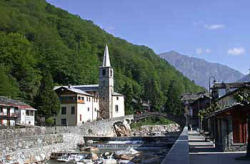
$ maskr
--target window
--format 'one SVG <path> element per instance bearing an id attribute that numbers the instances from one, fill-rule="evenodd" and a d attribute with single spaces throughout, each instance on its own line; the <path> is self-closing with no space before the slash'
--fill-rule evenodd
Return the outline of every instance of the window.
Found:
<path id="1" fill-rule="evenodd" d="M 84 100 L 84 97 L 82 97 L 82 100 Z"/>
<path id="2" fill-rule="evenodd" d="M 104 77 L 106 72 L 104 68 L 102 71 L 102 74 Z"/>
<path id="3" fill-rule="evenodd" d="M 26 110 L 26 116 L 29 116 L 29 112 L 30 111 Z"/>
<path id="4" fill-rule="evenodd" d="M 65 125 L 63 126 L 67 125 L 67 123 L 66 119 L 61 119 L 61 125 Z"/>
<path id="5" fill-rule="evenodd" d="M 29 111 L 29 115 L 32 116 L 34 116 L 34 111 Z"/>
<path id="6" fill-rule="evenodd" d="M 117 95 L 116 99 L 119 100 L 119 97 Z"/>
<path id="7" fill-rule="evenodd" d="M 61 114 L 64 115 L 66 114 L 66 107 L 62 107 L 61 110 Z"/>
<path id="8" fill-rule="evenodd" d="M 90 108 L 88 106 L 88 111 L 90 111 Z"/>
<path id="9" fill-rule="evenodd" d="M 80 121 L 82 121 L 82 115 L 80 113 Z"/>
<path id="10" fill-rule="evenodd" d="M 81 100 L 81 98 L 82 97 L 78 96 L 78 100 Z"/>
<path id="11" fill-rule="evenodd" d="M 71 113 L 72 115 L 75 114 L 75 107 L 73 105 L 71 108 Z"/>
<path id="12" fill-rule="evenodd" d="M 97 111 L 96 107 L 95 109 L 95 113 Z"/>
<path id="13" fill-rule="evenodd" d="M 2 107 L 0 107 L 0 113 L 4 112 L 3 111 Z"/>
<path id="14" fill-rule="evenodd" d="M 112 78 L 112 70 L 110 70 L 110 75 Z"/>
<path id="15" fill-rule="evenodd" d="M 115 105 L 115 111 L 118 112 L 119 110 L 119 109 L 118 105 Z"/>

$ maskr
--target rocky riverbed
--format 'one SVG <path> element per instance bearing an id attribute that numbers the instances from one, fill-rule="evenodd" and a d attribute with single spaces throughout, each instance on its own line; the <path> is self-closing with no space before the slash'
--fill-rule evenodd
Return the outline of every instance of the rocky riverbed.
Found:
<path id="1" fill-rule="evenodd" d="M 88 155 L 83 159 L 79 163 L 90 163 L 123 164 L 141 164 L 139 163 L 149 164 L 153 163 L 156 164 L 161 163 L 178 136 L 180 128 L 177 124 L 170 124 L 168 125 L 150 125 L 142 126 L 129 132 L 128 132 L 122 134 L 130 134 L 129 136 L 117 137 L 85 137 L 85 143 L 79 146 L 78 152 Z M 120 132 L 130 128 L 124 128 L 123 126 L 119 126 Z"/>

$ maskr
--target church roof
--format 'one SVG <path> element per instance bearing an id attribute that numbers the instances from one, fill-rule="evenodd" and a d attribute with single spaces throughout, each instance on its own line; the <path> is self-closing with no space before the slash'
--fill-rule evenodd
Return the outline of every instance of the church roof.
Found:
<path id="1" fill-rule="evenodd" d="M 70 87 L 71 88 L 80 90 L 85 91 L 98 91 L 99 85 L 97 84 L 93 84 L 89 85 L 77 85 L 63 86 L 56 86 L 55 85 L 54 90 L 56 90 L 61 87 L 69 88 Z"/>
<path id="2" fill-rule="evenodd" d="M 86 92 L 90 91 L 94 91 L 98 92 L 99 86 L 98 84 L 93 84 L 89 85 L 78 85 L 62 86 L 56 86 L 55 85 L 54 90 L 60 89 L 59 88 L 63 87 L 73 92 L 82 94 L 86 94 L 90 95 L 90 94 Z M 123 96 L 123 95 L 117 92 L 115 92 L 111 95 L 116 96 Z"/>
<path id="3" fill-rule="evenodd" d="M 109 56 L 109 52 L 107 44 L 105 47 L 104 53 L 103 62 L 102 66 L 105 67 L 111 67 Z"/>
<path id="4" fill-rule="evenodd" d="M 78 85 L 72 86 L 75 88 L 86 91 L 98 91 L 99 85 L 97 84 L 94 84 L 90 85 Z"/>

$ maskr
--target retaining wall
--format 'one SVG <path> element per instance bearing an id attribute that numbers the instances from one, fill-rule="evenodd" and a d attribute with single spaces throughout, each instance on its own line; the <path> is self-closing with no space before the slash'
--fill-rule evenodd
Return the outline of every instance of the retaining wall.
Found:
<path id="1" fill-rule="evenodd" d="M 52 152 L 64 151 L 76 148 L 77 143 L 84 143 L 83 136 L 107 136 L 111 137 L 116 135 L 113 128 L 113 124 L 118 121 L 124 121 L 125 119 L 132 120 L 133 116 L 128 114 L 128 116 L 110 119 L 91 122 L 86 123 L 80 126 L 72 126 L 40 127 L 19 128 L 15 129 L 14 128 L 4 129 L 0 130 L 0 162 L 1 164 L 1 159 L 5 160 L 6 158 L 12 161 L 19 161 L 19 163 L 30 163 L 43 160 L 49 157 Z"/>

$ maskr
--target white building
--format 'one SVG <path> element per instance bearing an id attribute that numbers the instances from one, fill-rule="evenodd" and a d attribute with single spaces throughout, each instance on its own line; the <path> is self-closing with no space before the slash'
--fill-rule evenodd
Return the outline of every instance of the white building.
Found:
<path id="1" fill-rule="evenodd" d="M 61 103 L 60 107 L 60 111 L 56 118 L 56 125 L 67 125 L 71 126 L 76 125 L 81 125 L 82 123 L 99 119 L 107 119 L 117 117 L 125 116 L 124 96 L 114 91 L 114 73 L 110 63 L 108 47 L 106 45 L 104 53 L 103 63 L 99 70 L 99 84 L 87 85 L 78 85 L 60 86 L 56 86 L 54 89 L 58 95 Z"/>
<path id="2" fill-rule="evenodd" d="M 13 126 L 17 125 L 30 126 L 34 126 L 35 124 L 35 113 L 36 109 L 33 108 L 29 105 L 25 103 L 18 100 L 14 100 L 6 97 L 0 96 L 0 126 Z"/>

